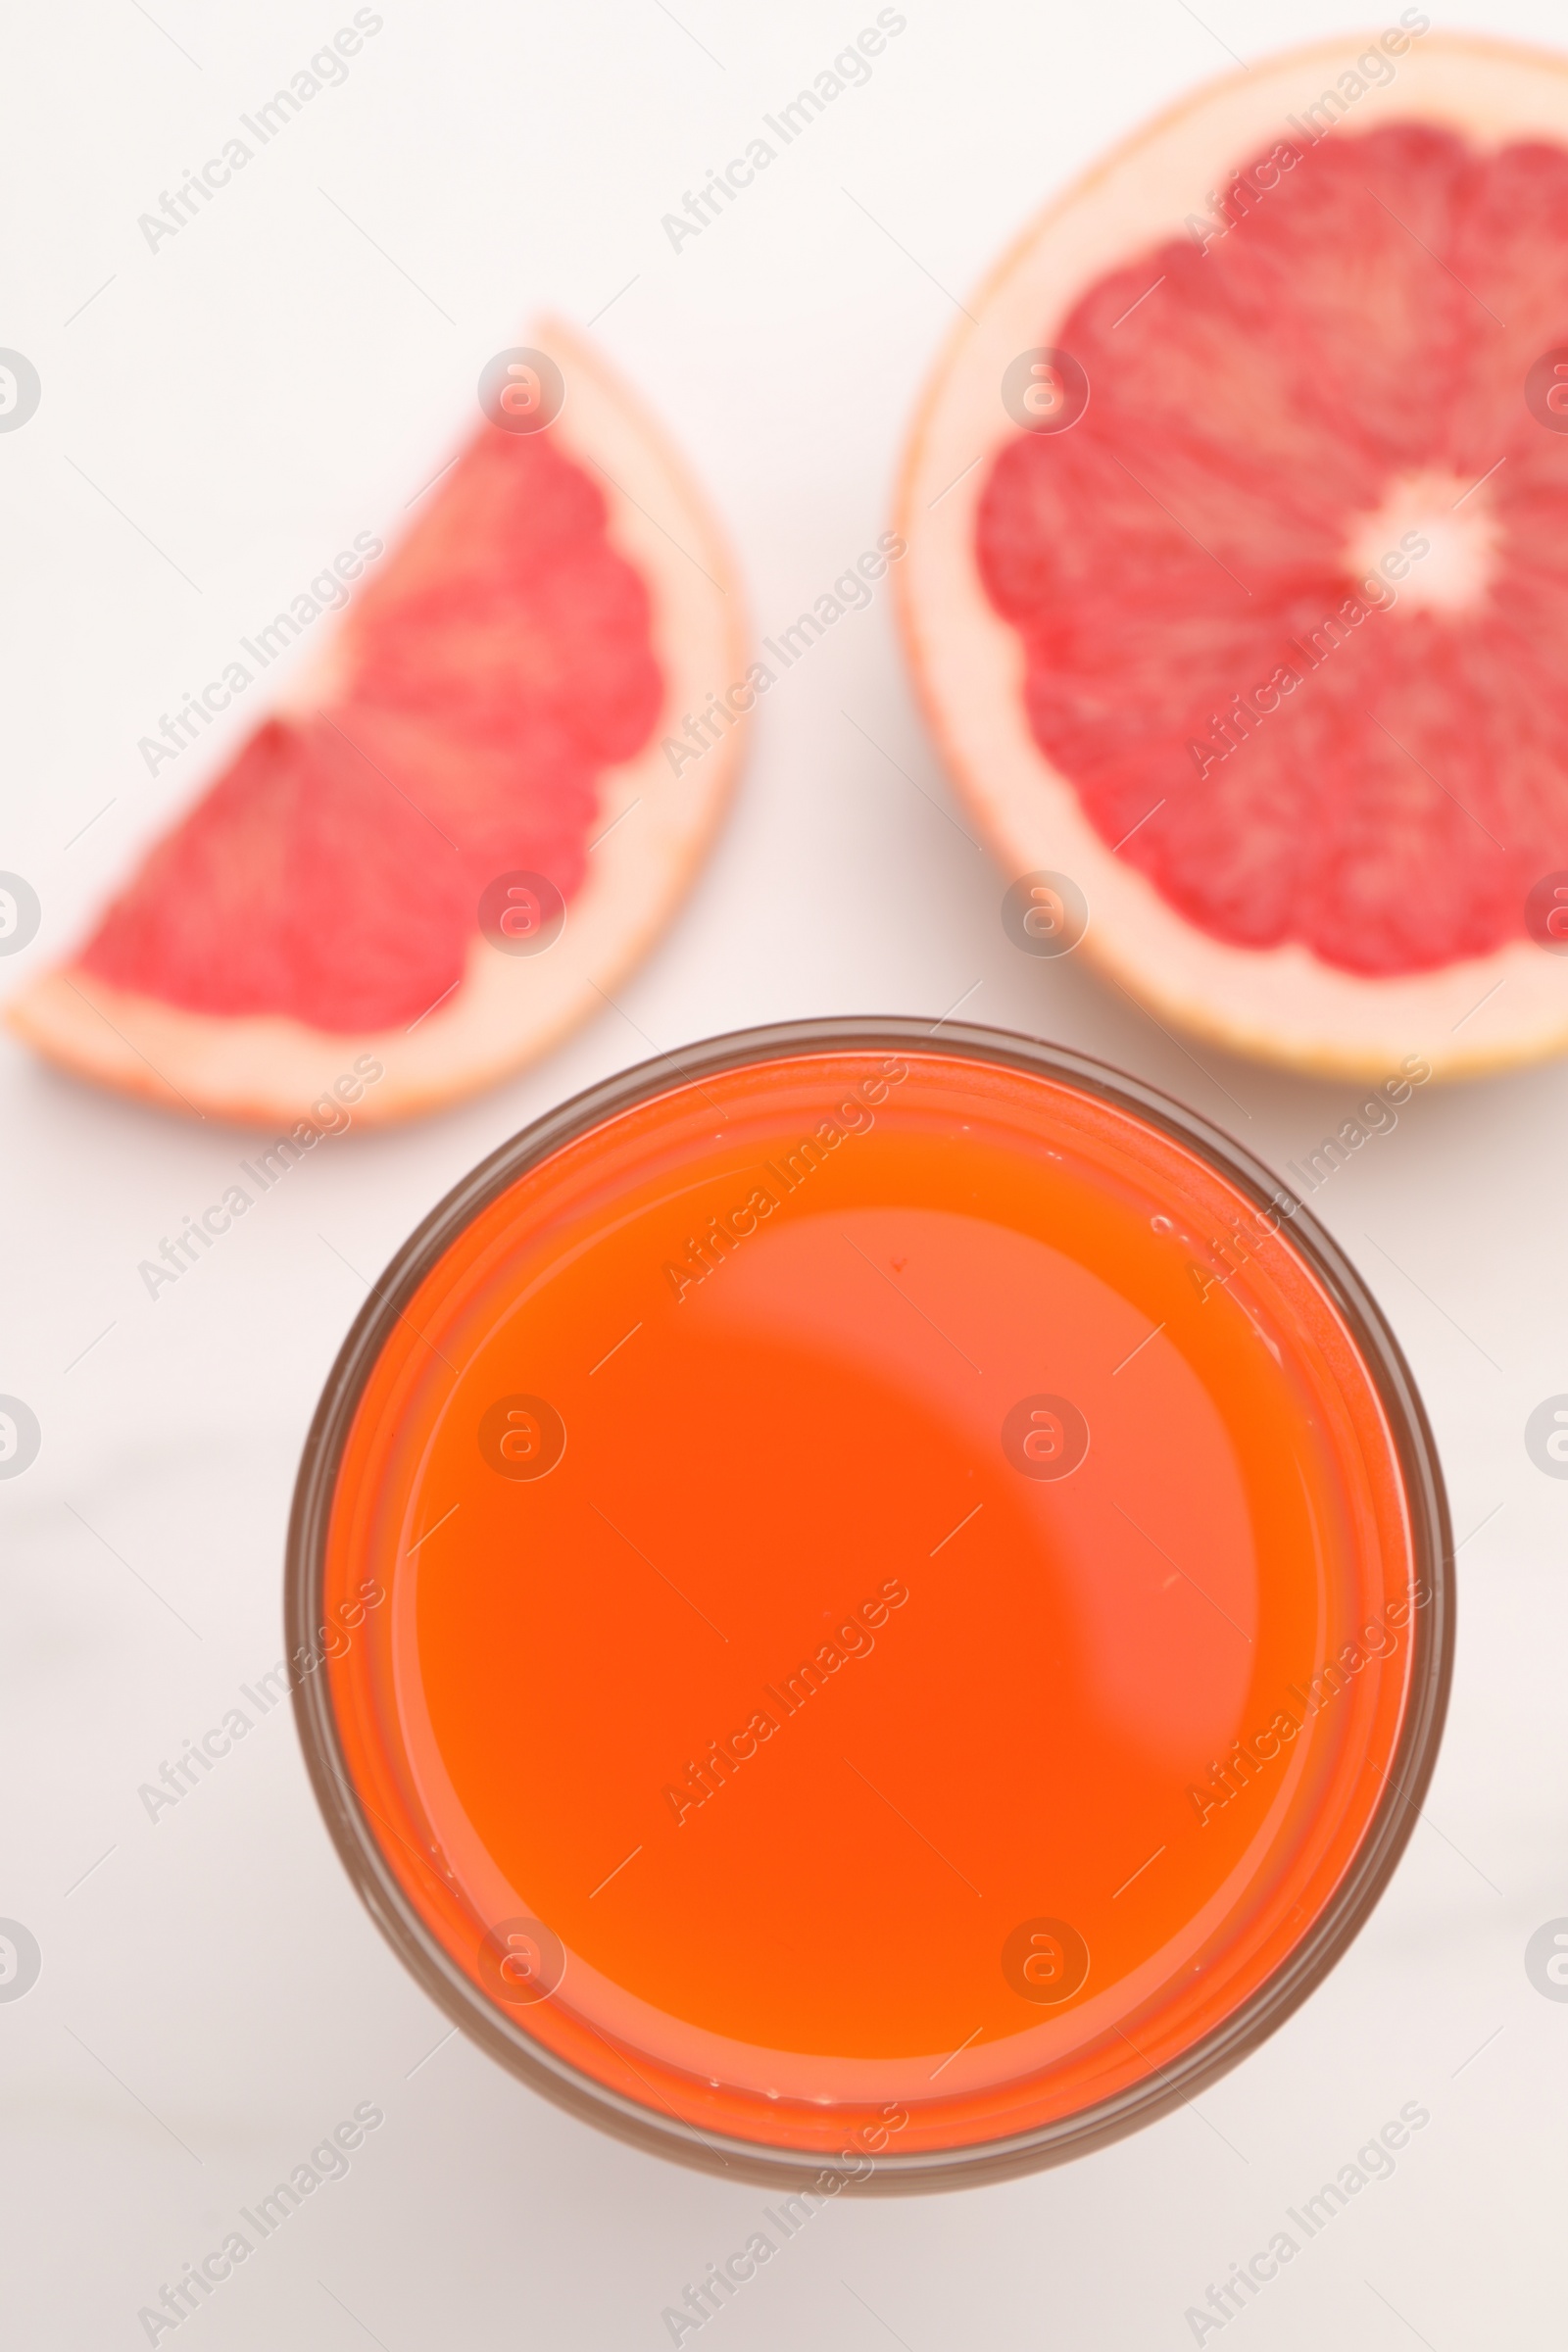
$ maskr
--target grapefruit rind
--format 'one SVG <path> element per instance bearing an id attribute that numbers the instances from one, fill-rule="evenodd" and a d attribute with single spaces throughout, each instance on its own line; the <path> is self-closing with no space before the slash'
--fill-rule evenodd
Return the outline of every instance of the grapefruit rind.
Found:
<path id="1" fill-rule="evenodd" d="M 998 452 L 1018 434 L 997 392 L 1004 370 L 1020 352 L 1049 344 L 1080 296 L 1108 270 L 1186 232 L 1226 172 L 1279 137 L 1374 43 L 1344 40 L 1301 49 L 1207 86 L 1144 129 L 1040 215 L 1002 263 L 950 339 L 918 411 L 900 482 L 898 526 L 908 547 L 896 590 L 907 656 L 933 734 L 994 855 L 1008 877 L 1045 870 L 1070 874 L 1090 902 L 1083 953 L 1145 1005 L 1236 1053 L 1319 1073 L 1377 1080 L 1421 1054 L 1439 1076 L 1462 1076 L 1568 1051 L 1568 962 L 1522 938 L 1492 955 L 1406 977 L 1363 978 L 1330 965 L 1297 943 L 1260 951 L 1229 946 L 1190 924 L 1096 832 L 1073 786 L 1040 752 L 1026 717 L 1024 642 L 988 600 L 975 562 L 977 510 Z M 1568 62 L 1547 52 L 1429 32 L 1415 36 L 1386 85 L 1368 88 L 1344 118 L 1346 136 L 1411 117 L 1450 127 L 1484 150 L 1534 135 L 1568 144 Z"/>
<path id="2" fill-rule="evenodd" d="M 545 953 L 519 957 L 496 952 L 475 929 L 463 980 L 451 998 L 406 1027 L 353 1035 L 329 1034 L 281 1015 L 218 1018 L 120 990 L 74 964 L 39 978 L 6 1008 L 10 1026 L 42 1054 L 76 1074 L 166 1106 L 249 1125 L 297 1122 L 367 1055 L 383 1068 L 353 1105 L 355 1122 L 377 1125 L 419 1114 L 497 1082 L 545 1052 L 607 1002 L 619 982 L 654 945 L 695 873 L 720 819 L 741 766 L 747 721 L 740 721 L 674 775 L 662 742 L 746 669 L 750 636 L 737 572 L 725 541 L 684 466 L 624 384 L 568 328 L 544 320 L 530 339 L 557 359 L 566 383 L 564 403 L 550 431 L 601 488 L 608 506 L 608 538 L 645 579 L 652 601 L 653 641 L 666 688 L 659 718 L 637 758 L 601 772 L 594 845 L 561 935 Z M 353 604 L 306 687 L 296 683 L 281 708 L 313 704 L 352 645 L 357 610 Z"/>

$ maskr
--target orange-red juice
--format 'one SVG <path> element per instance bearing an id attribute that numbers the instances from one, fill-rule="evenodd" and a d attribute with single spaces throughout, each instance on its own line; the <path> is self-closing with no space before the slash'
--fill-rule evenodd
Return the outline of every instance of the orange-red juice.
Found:
<path id="1" fill-rule="evenodd" d="M 1017 1067 L 993 1032 L 940 1048 L 889 1023 L 849 1051 L 801 1043 L 659 1083 L 446 1212 L 358 1351 L 308 1620 L 345 1628 L 311 1704 L 404 1941 L 456 2009 L 484 2015 L 554 2082 L 698 2140 L 908 2163 L 1135 2113 L 1210 2054 L 1264 2031 L 1352 1928 L 1402 1837 L 1408 1792 L 1441 1714 L 1441 1510 L 1394 1354 L 1291 1219 L 1185 1136 L 1059 1055 Z"/>

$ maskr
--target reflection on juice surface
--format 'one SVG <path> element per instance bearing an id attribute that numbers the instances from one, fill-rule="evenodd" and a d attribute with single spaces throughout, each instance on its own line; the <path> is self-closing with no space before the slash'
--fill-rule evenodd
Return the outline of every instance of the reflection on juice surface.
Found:
<path id="1" fill-rule="evenodd" d="M 494 2009 L 558 2065 L 699 2132 L 799 2151 L 880 2143 L 894 2157 L 998 2141 L 1093 2108 L 1160 2074 L 1240 2012 L 1304 1942 L 1361 1854 L 1386 1790 L 1431 1627 L 1396 1438 L 1355 1336 L 1294 1240 L 1216 1166 L 1153 1123 L 1062 1078 L 946 1052 L 867 1049 L 757 1060 L 645 1098 L 528 1167 L 459 1231 L 385 1333 L 343 1446 L 321 1574 L 325 1607 L 374 1575 L 389 1596 L 329 1674 L 340 1761 L 406 1904 Z"/>

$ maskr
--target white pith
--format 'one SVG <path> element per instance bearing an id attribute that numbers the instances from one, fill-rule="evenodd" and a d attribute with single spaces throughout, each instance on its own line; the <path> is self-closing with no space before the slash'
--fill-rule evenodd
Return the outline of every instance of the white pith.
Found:
<path id="1" fill-rule="evenodd" d="M 1347 575 L 1354 583 L 1376 573 L 1379 594 L 1407 612 L 1429 611 L 1449 615 L 1479 612 L 1489 592 L 1497 551 L 1499 520 L 1490 486 L 1439 471 L 1393 476 L 1377 509 L 1352 517 L 1346 539 L 1344 563 Z M 1392 558 L 1400 575 L 1391 581 L 1385 568 Z"/>

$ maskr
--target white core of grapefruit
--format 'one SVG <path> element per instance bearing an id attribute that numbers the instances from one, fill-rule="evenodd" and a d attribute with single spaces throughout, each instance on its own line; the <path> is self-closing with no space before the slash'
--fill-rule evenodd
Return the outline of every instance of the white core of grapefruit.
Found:
<path id="1" fill-rule="evenodd" d="M 1020 352 L 1049 345 L 1079 298 L 1112 268 L 1178 236 L 1231 171 L 1279 138 L 1373 42 L 1347 38 L 1277 58 L 1207 87 L 1130 140 L 1035 220 L 991 278 L 945 351 L 915 420 L 901 487 L 898 526 L 908 545 L 898 588 L 907 654 L 931 724 L 953 772 L 1007 878 L 1042 870 L 1067 873 L 1085 893 L 1091 912 L 1080 952 L 1155 1011 L 1239 1053 L 1325 1073 L 1379 1079 L 1420 1054 L 1439 1075 L 1461 1075 L 1568 1051 L 1568 961 L 1521 939 L 1493 955 L 1407 976 L 1366 978 L 1335 968 L 1297 943 L 1260 951 L 1229 946 L 1187 922 L 1138 870 L 1113 854 L 1091 823 L 1072 785 L 1042 754 L 1026 718 L 1024 641 L 987 600 L 975 557 L 977 509 L 998 451 L 1019 432 L 998 396 L 1003 373 Z M 1483 153 L 1532 135 L 1568 145 L 1568 62 L 1541 53 L 1426 31 L 1396 60 L 1392 81 L 1366 89 L 1332 137 L 1412 118 L 1458 131 Z M 1483 520 L 1442 547 L 1424 594 L 1459 605 L 1482 590 L 1488 554 Z M 1404 494 L 1424 515 L 1439 513 L 1438 491 L 1414 483 Z"/>
<path id="2" fill-rule="evenodd" d="M 600 772 L 596 841 L 561 934 L 544 953 L 514 956 L 496 952 L 475 929 L 463 981 L 448 1003 L 409 1027 L 340 1036 L 280 1016 L 215 1017 L 120 990 L 75 965 L 42 976 L 7 1006 L 9 1024 L 45 1055 L 77 1074 L 172 1107 L 250 1125 L 293 1124 L 366 1054 L 385 1071 L 353 1105 L 356 1123 L 382 1124 L 432 1109 L 503 1079 L 604 1006 L 619 981 L 657 941 L 694 875 L 723 811 L 740 766 L 748 723 L 743 717 L 674 775 L 662 741 L 684 733 L 684 717 L 744 677 L 750 642 L 743 596 L 729 550 L 687 469 L 632 393 L 570 330 L 549 320 L 531 336 L 561 367 L 566 395 L 550 432 L 606 497 L 609 542 L 642 576 L 651 597 L 653 645 L 664 682 L 663 706 L 640 755 Z M 309 676 L 293 682 L 277 709 L 309 709 L 353 642 L 354 605 Z"/>

